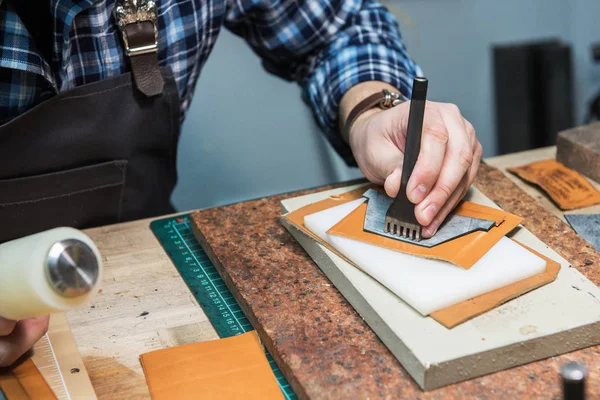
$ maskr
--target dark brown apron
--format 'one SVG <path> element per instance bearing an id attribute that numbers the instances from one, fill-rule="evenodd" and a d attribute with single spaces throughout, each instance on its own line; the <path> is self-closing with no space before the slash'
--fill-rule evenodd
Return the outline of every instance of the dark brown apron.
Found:
<path id="1" fill-rule="evenodd" d="M 179 134 L 179 99 L 176 85 L 170 70 L 163 68 L 164 87 L 161 94 L 149 97 L 140 92 L 136 87 L 131 73 L 72 89 L 44 102 L 0 127 L 0 242 L 9 240 L 58 226 L 71 226 L 79 229 L 131 220 L 173 212 L 170 197 L 177 180 L 176 167 L 176 153 Z"/>
<path id="2" fill-rule="evenodd" d="M 136 3 L 128 0 L 120 3 L 115 10 L 117 25 L 123 36 L 123 44 L 132 72 L 116 77 L 78 87 L 60 94 L 42 103 L 0 127 L 0 242 L 60 226 L 68 226 L 80 229 L 153 216 L 173 212 L 170 197 L 177 180 L 176 155 L 180 126 L 179 118 L 180 112 L 178 91 L 171 69 L 159 67 L 158 50 L 157 10 L 154 2 Z"/>

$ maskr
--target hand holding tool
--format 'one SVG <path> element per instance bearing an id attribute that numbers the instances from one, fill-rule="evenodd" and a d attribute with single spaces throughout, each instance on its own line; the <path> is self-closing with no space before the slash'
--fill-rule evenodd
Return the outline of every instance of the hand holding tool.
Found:
<path id="1" fill-rule="evenodd" d="M 420 240 L 422 227 L 418 222 L 415 215 L 415 205 L 408 200 L 406 191 L 406 187 L 415 166 L 420 150 L 423 123 L 426 101 L 428 82 L 426 78 L 416 77 L 413 82 L 413 85 L 408 124 L 400 189 L 396 197 L 386 213 L 384 231 L 400 236 L 415 240 Z"/>
<path id="2" fill-rule="evenodd" d="M 0 317 L 17 320 L 73 309 L 87 302 L 94 293 L 101 280 L 102 272 L 102 259 L 98 250 L 93 241 L 81 231 L 72 228 L 62 227 L 35 234 L 0 245 Z"/>

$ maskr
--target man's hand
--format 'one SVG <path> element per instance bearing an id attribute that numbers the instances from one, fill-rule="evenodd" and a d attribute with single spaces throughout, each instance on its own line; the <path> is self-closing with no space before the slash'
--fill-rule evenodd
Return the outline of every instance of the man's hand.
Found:
<path id="1" fill-rule="evenodd" d="M 0 367 L 5 367 L 10 365 L 15 362 L 18 358 L 32 348 L 35 343 L 45 334 L 48 328 L 49 318 L 50 317 L 47 316 L 17 321 L 8 320 L 0 317 Z"/>
<path id="2" fill-rule="evenodd" d="M 408 199 L 416 205 L 415 210 L 416 218 L 423 227 L 422 237 L 431 237 L 437 230 L 448 214 L 464 196 L 476 176 L 482 154 L 482 148 L 471 123 L 463 118 L 457 106 L 450 104 L 431 102 L 426 103 L 420 154 L 407 186 Z M 385 111 L 375 109 L 364 113 L 354 122 L 347 138 L 359 167 L 367 179 L 374 183 L 384 185 L 387 194 L 391 197 L 395 197 L 399 191 L 410 104 L 407 102 Z M 343 97 L 340 109 L 340 119 L 347 115 L 352 107 L 368 95 L 386 88 L 392 91 L 397 90 L 383 83 L 367 82 L 354 87 Z"/>

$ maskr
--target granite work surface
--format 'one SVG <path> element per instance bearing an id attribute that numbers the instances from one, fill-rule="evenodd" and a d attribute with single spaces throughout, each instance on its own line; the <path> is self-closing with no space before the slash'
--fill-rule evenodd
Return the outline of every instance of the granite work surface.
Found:
<path id="1" fill-rule="evenodd" d="M 591 372 L 588 379 L 589 397 L 600 398 L 600 347 L 594 347 L 522 366 L 428 392 L 423 392 L 345 299 L 341 295 L 279 221 L 281 199 L 307 194 L 308 190 L 195 212 L 193 216 L 195 234 L 231 291 L 300 398 L 357 398 L 477 399 L 488 398 L 561 398 L 561 389 L 558 373 L 561 365 L 569 361 L 582 361 Z M 573 232 L 570 227 L 545 210 L 518 188 L 497 169 L 483 164 L 475 186 L 506 210 L 524 217 L 525 226 L 564 257 L 596 284 L 600 284 L 600 254 Z M 333 187 L 324 187 L 312 191 L 326 190 Z"/>

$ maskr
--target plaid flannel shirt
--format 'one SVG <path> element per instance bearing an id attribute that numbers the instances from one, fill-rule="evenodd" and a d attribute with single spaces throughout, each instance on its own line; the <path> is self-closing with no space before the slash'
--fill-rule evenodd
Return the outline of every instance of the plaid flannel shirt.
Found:
<path id="1" fill-rule="evenodd" d="M 181 101 L 181 122 L 185 118 L 199 74 L 223 25 L 234 33 L 242 37 L 262 59 L 267 70 L 283 78 L 296 81 L 303 88 L 303 98 L 310 105 L 319 124 L 334 147 L 348 163 L 353 163 L 351 152 L 341 139 L 337 126 L 339 102 L 346 91 L 359 82 L 377 80 L 390 83 L 409 97 L 413 77 L 420 72 L 407 53 L 394 16 L 374 0 L 158 0 L 159 60 L 161 66 L 170 66 L 175 76 Z M 44 57 L 27 27 L 14 2 L 23 0 L 0 0 L 0 121 L 4 123 L 58 93 L 78 86 L 119 75 L 129 70 L 120 32 L 117 28 L 113 11 L 115 0 L 52 0 L 41 2 L 28 2 L 28 7 L 48 7 L 51 48 L 51 56 Z"/>

